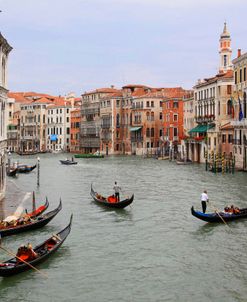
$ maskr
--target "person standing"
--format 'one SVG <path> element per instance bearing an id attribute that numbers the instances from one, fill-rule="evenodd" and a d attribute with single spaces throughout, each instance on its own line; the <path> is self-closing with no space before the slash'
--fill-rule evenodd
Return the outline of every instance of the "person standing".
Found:
<path id="1" fill-rule="evenodd" d="M 209 201 L 208 194 L 207 196 L 207 192 L 205 189 L 204 191 L 201 195 L 201 198 L 202 210 L 204 214 L 206 212 L 207 204 Z"/>
<path id="2" fill-rule="evenodd" d="M 115 193 L 115 197 L 117 202 L 120 201 L 120 192 L 121 188 L 118 186 L 116 181 L 115 180 L 115 184 L 113 188 L 113 189 Z"/>

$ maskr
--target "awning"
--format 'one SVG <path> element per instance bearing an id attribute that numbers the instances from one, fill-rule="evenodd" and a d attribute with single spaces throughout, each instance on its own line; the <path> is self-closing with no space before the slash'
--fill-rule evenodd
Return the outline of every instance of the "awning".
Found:
<path id="1" fill-rule="evenodd" d="M 142 127 L 130 127 L 130 131 L 132 132 L 140 130 Z"/>
<path id="2" fill-rule="evenodd" d="M 210 125 L 199 125 L 189 131 L 190 135 L 192 133 L 201 133 L 208 132 L 206 131 L 214 127 L 214 125 L 212 124 L 208 124 Z"/>
<path id="3" fill-rule="evenodd" d="M 50 141 L 57 141 L 58 137 L 57 139 L 57 135 L 53 134 L 51 135 L 50 136 Z"/>

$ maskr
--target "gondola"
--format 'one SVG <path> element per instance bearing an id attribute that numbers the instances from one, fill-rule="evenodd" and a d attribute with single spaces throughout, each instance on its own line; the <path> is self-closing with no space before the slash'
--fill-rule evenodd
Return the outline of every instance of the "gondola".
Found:
<path id="1" fill-rule="evenodd" d="M 78 162 L 72 160 L 66 159 L 68 160 L 60 160 L 61 164 L 66 165 L 74 165 L 78 163 Z"/>
<path id="2" fill-rule="evenodd" d="M 7 176 L 14 177 L 15 177 L 18 171 L 18 169 L 16 168 L 11 168 L 9 171 L 7 167 Z"/>
<path id="3" fill-rule="evenodd" d="M 54 235 L 53 235 L 48 239 L 39 245 L 34 248 L 34 250 L 37 254 L 37 258 L 28 262 L 29 263 L 34 267 L 39 263 L 43 262 L 45 260 L 52 254 L 59 249 L 69 234 L 71 230 L 71 227 L 73 215 L 71 215 L 69 225 L 62 230 Z M 30 266 L 22 262 L 17 262 L 16 258 L 12 258 L 2 263 L 0 263 L 0 276 L 5 277 L 6 277 L 20 273 L 30 269 Z"/>
<path id="4" fill-rule="evenodd" d="M 35 169 L 36 167 L 36 165 L 31 166 L 27 165 L 18 165 L 17 168 L 17 172 L 20 173 L 28 173 Z"/>
<path id="5" fill-rule="evenodd" d="M 47 213 L 43 214 L 40 216 L 36 217 L 30 221 L 25 224 L 19 224 L 15 226 L 11 225 L 6 227 L 0 226 L 0 234 L 2 237 L 16 234 L 22 232 L 31 230 L 39 228 L 44 226 L 52 220 L 58 213 L 62 208 L 62 204 L 61 199 L 59 205 L 56 209 L 55 209 Z"/>
<path id="6" fill-rule="evenodd" d="M 110 203 L 109 198 L 110 197 L 106 198 L 100 195 L 96 192 L 94 190 L 91 184 L 91 195 L 95 202 L 100 205 L 111 208 L 122 209 L 126 207 L 132 203 L 134 199 L 134 194 L 129 198 L 122 200 L 118 202 L 111 202 Z"/>
<path id="7" fill-rule="evenodd" d="M 195 211 L 193 205 L 191 209 L 191 214 L 199 219 L 200 219 L 207 222 L 217 222 L 230 221 L 239 219 L 243 218 L 247 218 L 247 208 L 240 209 L 240 211 L 238 214 L 221 212 L 205 213 L 199 211 Z"/>
<path id="8" fill-rule="evenodd" d="M 44 205 L 42 205 L 36 209 L 31 212 L 27 212 L 27 209 L 26 211 L 26 215 L 27 215 L 32 218 L 40 216 L 49 206 L 49 202 L 47 198 L 46 197 L 46 201 Z"/>

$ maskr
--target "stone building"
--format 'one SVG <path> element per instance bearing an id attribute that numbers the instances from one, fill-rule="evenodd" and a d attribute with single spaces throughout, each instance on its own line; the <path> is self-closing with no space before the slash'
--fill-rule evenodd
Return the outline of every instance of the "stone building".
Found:
<path id="1" fill-rule="evenodd" d="M 7 66 L 9 54 L 12 48 L 0 32 L 0 200 L 4 199 L 5 194 L 6 178 L 6 161 L 7 139 L 7 126 L 6 121 L 7 117 L 6 115 L 7 109 L 6 111 L 7 105 Z"/>
<path id="2" fill-rule="evenodd" d="M 232 94 L 233 74 L 231 60 L 231 39 L 225 22 L 223 32 L 220 37 L 220 45 L 219 50 L 220 60 L 219 73 L 212 77 L 201 80 L 194 86 L 195 114 L 195 121 L 198 125 L 189 131 L 190 134 L 193 139 L 189 142 L 195 146 L 189 148 L 193 151 L 190 159 L 199 162 L 204 162 L 206 158 L 213 152 L 214 154 L 218 154 L 222 153 L 221 146 L 222 137 L 221 136 L 221 127 L 227 124 L 232 116 L 228 114 L 227 107 Z"/>
<path id="3" fill-rule="evenodd" d="M 80 137 L 80 153 L 93 153 L 100 150 L 100 133 L 101 129 L 100 106 L 100 100 L 105 97 L 112 95 L 118 91 L 112 87 L 110 88 L 103 88 L 97 89 L 93 91 L 82 94 L 81 114 Z"/>
<path id="4" fill-rule="evenodd" d="M 70 131 L 71 135 L 70 140 L 70 152 L 75 153 L 79 153 L 80 149 L 80 126 L 81 116 L 80 112 L 81 112 L 80 108 L 74 108 L 76 109 L 71 109 L 71 113 L 70 111 L 71 116 L 71 120 Z"/>

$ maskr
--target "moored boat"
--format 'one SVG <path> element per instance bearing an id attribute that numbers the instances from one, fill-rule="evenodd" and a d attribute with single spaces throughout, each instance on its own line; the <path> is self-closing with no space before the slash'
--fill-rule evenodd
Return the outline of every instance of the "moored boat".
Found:
<path id="1" fill-rule="evenodd" d="M 221 211 L 217 211 L 210 213 L 205 213 L 198 211 L 195 210 L 193 206 L 191 208 L 191 214 L 197 218 L 207 222 L 217 222 L 230 221 L 239 219 L 243 218 L 247 218 L 247 208 L 245 208 L 239 209 L 239 213 L 235 214 Z"/>
<path id="2" fill-rule="evenodd" d="M 40 216 L 49 206 L 49 203 L 47 198 L 46 197 L 46 201 L 44 205 L 42 205 L 39 207 L 35 209 L 34 208 L 32 212 L 27 212 L 26 210 L 26 215 L 27 215 L 32 218 Z"/>
<path id="3" fill-rule="evenodd" d="M 25 219 L 21 220 L 20 219 L 18 220 L 16 225 L 9 224 L 5 225 L 1 224 L 0 227 L 0 233 L 2 237 L 16 234 L 22 232 L 31 230 L 39 228 L 44 226 L 50 222 L 59 212 L 62 208 L 62 203 L 60 199 L 60 202 L 57 208 L 47 213 L 41 215 L 37 217 L 31 218 L 31 216 L 29 220 L 25 221 Z"/>
<path id="4" fill-rule="evenodd" d="M 7 167 L 7 176 L 14 177 L 15 177 L 18 171 L 18 169 L 16 168 L 10 168 L 9 171 Z"/>
<path id="5" fill-rule="evenodd" d="M 69 224 L 62 230 L 59 232 L 53 235 L 45 241 L 37 246 L 33 249 L 36 254 L 36 258 L 30 261 L 28 261 L 28 263 L 35 267 L 37 264 L 42 262 L 45 260 L 59 248 L 63 243 L 69 234 L 71 230 L 72 219 L 73 215 L 71 215 Z M 19 261 L 15 258 L 13 258 L 1 263 L 0 264 L 0 276 L 6 277 L 20 273 L 30 269 L 29 265 L 21 261 Z"/>
<path id="6" fill-rule="evenodd" d="M 36 165 L 31 165 L 33 166 L 22 164 L 21 164 L 17 166 L 17 172 L 20 173 L 28 173 L 35 169 L 36 167 Z"/>
<path id="7" fill-rule="evenodd" d="M 194 163 L 190 160 L 186 160 L 180 159 L 182 160 L 178 160 L 177 159 L 176 164 L 181 165 L 187 165 L 192 164 Z"/>
<path id="8" fill-rule="evenodd" d="M 76 154 L 74 155 L 76 159 L 77 158 L 104 158 L 104 155 L 103 154 L 99 154 L 95 153 L 97 154 Z"/>
<path id="9" fill-rule="evenodd" d="M 125 200 L 116 201 L 114 197 L 113 196 L 105 197 L 104 197 L 96 192 L 94 190 L 91 184 L 91 195 L 95 202 L 100 205 L 112 208 L 115 208 L 122 209 L 126 207 L 132 203 L 134 199 L 134 194 L 129 198 L 123 199 Z"/>
<path id="10" fill-rule="evenodd" d="M 60 160 L 61 164 L 66 165 L 74 165 L 78 163 L 79 162 L 77 162 L 73 160 L 65 159 L 67 160 Z"/>

